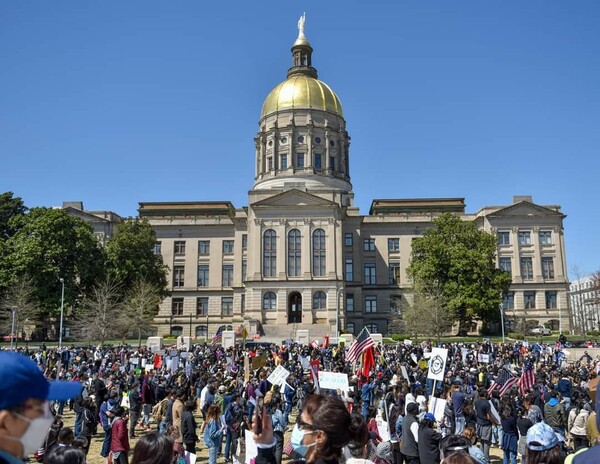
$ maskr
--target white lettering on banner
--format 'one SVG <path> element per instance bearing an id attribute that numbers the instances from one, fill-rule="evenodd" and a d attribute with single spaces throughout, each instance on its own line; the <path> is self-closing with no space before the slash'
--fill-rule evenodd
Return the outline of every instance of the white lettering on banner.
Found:
<path id="1" fill-rule="evenodd" d="M 338 373 L 323 371 L 319 371 L 318 375 L 319 385 L 320 389 L 326 389 L 348 391 L 349 389 L 348 375 L 344 373 Z"/>
<path id="2" fill-rule="evenodd" d="M 443 381 L 445 372 L 445 368 L 448 350 L 446 349 L 434 347 L 431 352 L 431 358 L 429 362 L 429 369 L 427 378 L 435 380 Z"/>
<path id="3" fill-rule="evenodd" d="M 285 384 L 287 378 L 291 373 L 285 369 L 282 365 L 279 365 L 269 376 L 267 379 L 269 382 L 275 385 L 279 385 L 283 388 Z"/>

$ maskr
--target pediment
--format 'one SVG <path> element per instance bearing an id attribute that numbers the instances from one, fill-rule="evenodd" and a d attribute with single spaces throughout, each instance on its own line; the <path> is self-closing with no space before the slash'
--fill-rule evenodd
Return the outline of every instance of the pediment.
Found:
<path id="1" fill-rule="evenodd" d="M 489 215 L 493 217 L 510 217 L 508 216 L 517 217 L 550 216 L 565 217 L 562 213 L 550 208 L 531 203 L 527 201 L 522 201 L 520 202 L 500 209 Z"/>
<path id="2" fill-rule="evenodd" d="M 67 215 L 80 218 L 81 219 L 88 222 L 110 222 L 106 219 L 102 218 L 90 213 L 71 207 L 66 207 L 62 209 L 67 213 Z"/>
<path id="3" fill-rule="evenodd" d="M 296 208 L 301 207 L 335 207 L 337 204 L 326 199 L 298 190 L 293 189 L 259 201 L 249 205 L 254 208 L 273 207 L 292 207 Z"/>

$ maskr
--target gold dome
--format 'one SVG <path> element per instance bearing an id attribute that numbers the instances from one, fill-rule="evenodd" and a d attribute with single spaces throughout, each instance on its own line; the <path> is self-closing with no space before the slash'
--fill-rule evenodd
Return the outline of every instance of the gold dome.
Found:
<path id="1" fill-rule="evenodd" d="M 343 112 L 340 100 L 330 87 L 322 81 L 303 74 L 296 74 L 291 76 L 286 80 L 278 85 L 272 90 L 264 101 L 261 113 L 261 119 L 267 115 L 279 111 L 290 109 L 316 109 L 328 111 L 338 115 L 343 118 Z"/>

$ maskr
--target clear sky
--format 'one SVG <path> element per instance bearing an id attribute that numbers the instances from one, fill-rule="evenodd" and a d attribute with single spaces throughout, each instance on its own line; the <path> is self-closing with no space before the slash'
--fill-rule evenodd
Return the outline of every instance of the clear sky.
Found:
<path id="1" fill-rule="evenodd" d="M 86 209 L 112 210 L 124 216 L 136 215 L 138 202 L 159 201 L 231 200 L 236 207 L 245 206 L 254 175 L 254 142 L 262 102 L 272 87 L 285 79 L 299 14 L 307 12 L 306 33 L 315 50 L 312 58 L 320 77 L 340 95 L 351 137 L 350 164 L 356 202 L 365 215 L 373 198 L 465 197 L 469 213 L 487 205 L 510 204 L 514 195 L 529 194 L 539 204 L 560 204 L 568 216 L 565 222 L 568 266 L 587 274 L 600 268 L 598 185 L 600 170 L 600 2 L 596 0 L 423 0 L 401 1 L 265 0 L 218 2 L 192 0 L 15 1 L 0 4 L 0 191 L 13 191 L 30 206 L 56 206 L 67 200 L 83 200 Z"/>

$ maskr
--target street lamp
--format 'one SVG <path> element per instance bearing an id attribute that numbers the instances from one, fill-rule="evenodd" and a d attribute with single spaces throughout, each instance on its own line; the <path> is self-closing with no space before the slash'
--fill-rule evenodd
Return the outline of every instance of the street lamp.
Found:
<path id="1" fill-rule="evenodd" d="M 336 327 L 335 338 L 337 344 L 338 343 L 339 335 L 339 314 L 340 306 L 339 301 L 341 292 L 345 289 L 341 287 L 337 289 L 336 294 L 336 324 L 335 329 Z"/>
<path id="2" fill-rule="evenodd" d="M 505 335 L 504 316 L 504 311 L 502 303 L 500 306 L 501 321 L 502 335 L 502 339 L 503 345 L 505 342 Z"/>
<path id="3" fill-rule="evenodd" d="M 16 314 L 17 308 L 18 307 L 14 306 L 10 309 L 12 309 L 12 315 L 11 334 L 11 343 L 10 347 L 11 351 L 13 350 L 13 346 L 15 333 L 15 328 Z"/>
<path id="4" fill-rule="evenodd" d="M 59 351 L 62 347 L 63 323 L 64 313 L 64 279 L 60 277 L 59 281 L 60 280 L 62 286 L 61 293 L 61 301 L 60 318 L 60 322 L 59 341 L 59 346 L 58 344 Z"/>

